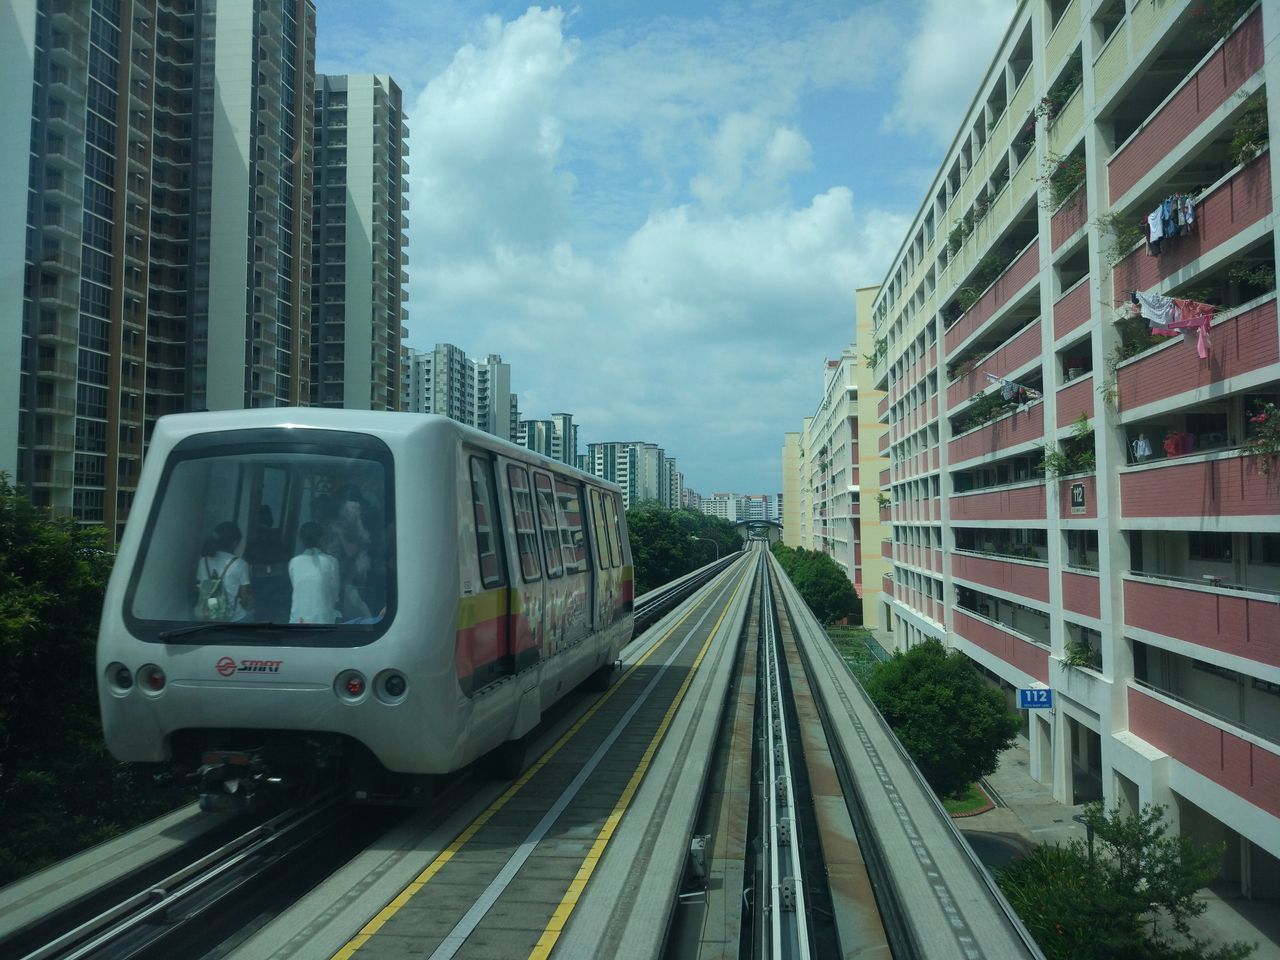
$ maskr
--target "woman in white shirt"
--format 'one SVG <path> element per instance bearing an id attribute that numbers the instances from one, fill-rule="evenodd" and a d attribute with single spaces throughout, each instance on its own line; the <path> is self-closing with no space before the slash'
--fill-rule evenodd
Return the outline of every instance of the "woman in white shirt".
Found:
<path id="1" fill-rule="evenodd" d="M 206 582 L 210 587 L 210 597 L 206 601 L 206 609 L 196 611 L 197 618 L 236 621 L 246 619 L 252 604 L 252 593 L 249 565 L 234 553 L 243 538 L 237 523 L 225 521 L 215 527 L 213 533 L 205 542 L 196 572 L 197 587 Z M 212 599 L 217 603 L 209 605 Z"/>
<path id="2" fill-rule="evenodd" d="M 339 572 L 338 561 L 319 547 L 325 535 L 322 526 L 313 520 L 300 526 L 298 537 L 304 551 L 291 559 L 288 568 L 292 591 L 290 623 L 332 623 L 336 622 L 339 591 Z"/>

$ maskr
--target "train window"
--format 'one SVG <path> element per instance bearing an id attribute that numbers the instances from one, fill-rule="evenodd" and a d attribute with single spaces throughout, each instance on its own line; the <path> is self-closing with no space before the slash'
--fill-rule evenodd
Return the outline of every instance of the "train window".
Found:
<path id="1" fill-rule="evenodd" d="M 605 504 L 610 540 L 610 551 L 613 567 L 622 565 L 621 533 L 617 510 L 616 496 L 606 494 L 603 498 Z"/>
<path id="2" fill-rule="evenodd" d="M 597 557 L 599 568 L 603 570 L 608 569 L 612 566 L 608 538 L 606 531 L 606 520 L 602 504 L 600 491 L 593 489 L 590 493 L 591 512 L 596 544 Z"/>
<path id="3" fill-rule="evenodd" d="M 564 566 L 567 573 L 585 572 L 587 568 L 586 553 L 586 536 L 582 521 L 581 485 L 559 477 L 555 480 L 555 489 L 560 515 L 561 526 L 560 531 Z"/>
<path id="4" fill-rule="evenodd" d="M 546 567 L 548 576 L 554 578 L 562 575 L 563 567 L 559 542 L 560 533 L 556 513 L 556 502 L 550 476 L 536 471 L 533 476 L 535 485 Z"/>
<path id="5" fill-rule="evenodd" d="M 144 639 L 166 639 L 185 622 L 221 621 L 296 626 L 341 624 L 380 634 L 394 614 L 395 588 L 393 481 L 390 453 L 379 440 L 323 430 L 324 437 L 258 438 L 262 431 L 245 431 L 231 435 L 200 436 L 178 446 L 166 463 L 132 570 L 124 601 L 126 622 Z M 299 642 L 277 630 L 254 643 Z M 340 643 L 334 635 L 308 636 L 304 643 Z"/>
<path id="6" fill-rule="evenodd" d="M 497 515 L 489 463 L 477 457 L 471 457 L 471 477 L 476 536 L 481 579 L 484 588 L 489 589 L 503 585 L 504 581 L 498 535 Z"/>
<path id="7" fill-rule="evenodd" d="M 538 580 L 541 576 L 538 540 L 532 495 L 529 485 L 528 474 L 524 467 L 508 464 L 507 475 L 512 504 L 517 545 L 523 579 L 527 582 Z"/>

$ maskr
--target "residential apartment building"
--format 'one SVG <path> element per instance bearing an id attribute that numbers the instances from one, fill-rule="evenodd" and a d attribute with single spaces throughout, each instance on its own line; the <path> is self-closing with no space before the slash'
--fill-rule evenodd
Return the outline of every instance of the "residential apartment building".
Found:
<path id="1" fill-rule="evenodd" d="M 312 242 L 311 347 L 312 371 L 310 398 L 312 405 L 352 409 L 397 410 L 402 408 L 401 341 L 407 293 L 407 265 L 408 134 L 399 87 L 389 76 L 318 76 L 313 114 L 315 135 Z"/>
<path id="2" fill-rule="evenodd" d="M 787 545 L 829 554 L 846 573 L 863 603 L 864 624 L 878 626 L 877 610 L 865 595 L 864 558 L 870 562 L 879 587 L 879 539 L 868 557 L 864 548 L 863 481 L 865 474 L 860 461 L 864 442 L 875 446 L 883 429 L 874 423 L 865 431 L 861 428 L 858 380 L 868 380 L 870 372 L 851 346 L 844 349 L 838 359 L 825 360 L 823 394 L 814 415 L 804 419 L 803 430 L 785 434 L 782 452 L 783 474 L 783 541 Z M 870 299 L 864 295 L 857 315 L 870 317 Z M 878 476 L 873 476 L 869 495 L 873 504 L 878 490 Z"/>
<path id="3" fill-rule="evenodd" d="M 308 397 L 311 188 L 309 159 L 316 17 L 312 0 L 259 4 L 252 0 L 121 2 L 114 0 L 11 0 L 0 40 L 0 61 L 7 85 L 0 116 L 11 135 L 0 157 L 5 174 L 0 185 L 0 334 L 0 468 L 12 474 L 36 503 L 118 532 L 130 510 L 146 440 L 158 416 L 177 411 L 296 404 Z"/>
<path id="4" fill-rule="evenodd" d="M 1220 871 L 1247 896 L 1273 899 L 1280 891 L 1280 476 L 1280 462 L 1256 455 L 1262 405 L 1280 400 L 1280 340 L 1275 289 L 1274 154 L 1265 147 L 1274 107 L 1280 3 L 1216 5 L 1118 0 L 1023 1 L 873 302 L 871 349 L 889 464 L 879 477 L 892 499 L 881 512 L 892 569 L 882 580 L 882 612 L 898 648 L 935 636 L 963 652 L 1006 689 L 1050 688 L 1053 708 L 1025 711 L 1033 772 L 1067 802 L 1103 797 L 1109 805 L 1163 804 L 1186 836 L 1227 843 Z M 1163 323 L 1203 321 L 1197 302 L 1214 306 L 1207 336 L 1152 336 Z M 1175 318 L 1161 300 L 1148 300 L 1149 318 L 1133 317 L 1132 295 L 1164 295 L 1189 301 Z"/>
<path id="5" fill-rule="evenodd" d="M 516 442 L 549 458 L 573 466 L 578 463 L 577 445 L 578 427 L 574 424 L 572 414 L 557 413 L 547 420 L 520 420 Z"/>
<path id="6" fill-rule="evenodd" d="M 672 474 L 676 463 L 675 459 L 666 457 L 664 449 L 655 444 L 644 442 L 602 442 L 588 444 L 584 455 L 579 461 L 581 468 L 587 472 L 617 484 L 623 491 L 625 508 L 644 501 L 654 501 L 670 510 L 679 505 L 671 499 L 673 489 Z"/>
<path id="7" fill-rule="evenodd" d="M 513 442 L 519 441 L 518 397 L 511 390 L 511 369 L 498 354 L 489 354 L 484 361 L 470 360 L 460 348 L 448 343 L 439 343 L 429 352 L 409 351 L 405 361 L 407 371 L 404 377 L 404 409 L 413 412 L 443 415 Z"/>

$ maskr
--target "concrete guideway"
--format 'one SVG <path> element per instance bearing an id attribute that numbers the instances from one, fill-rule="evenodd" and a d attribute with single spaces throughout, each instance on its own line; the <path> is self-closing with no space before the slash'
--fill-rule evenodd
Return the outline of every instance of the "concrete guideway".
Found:
<path id="1" fill-rule="evenodd" d="M 793 631 L 818 699 L 825 705 L 829 739 L 844 756 L 856 784 L 857 802 L 874 828 L 859 841 L 874 844 L 879 850 L 863 852 L 869 860 L 874 853 L 888 866 L 893 890 L 887 895 L 905 908 L 900 915 L 918 957 L 955 956 L 970 958 L 1043 957 L 1040 951 L 904 751 L 784 574 L 778 578 L 791 617 Z"/>
<path id="2" fill-rule="evenodd" d="M 703 787 L 695 767 L 707 764 L 710 751 L 699 743 L 698 729 L 715 727 L 714 719 L 699 720 L 704 704 L 720 705 L 724 690 L 708 692 L 708 677 L 726 681 L 732 659 L 725 651 L 739 635 L 749 593 L 751 564 L 734 565 L 713 587 L 683 603 L 626 652 L 623 676 L 606 695 L 552 727 L 535 745 L 541 756 L 515 784 L 482 788 L 465 808 L 432 827 L 427 816 L 413 818 L 328 880 L 235 952 L 232 956 L 289 958 L 438 956 L 515 956 L 576 955 L 562 937 L 582 938 L 583 919 L 596 912 L 581 895 L 635 878 L 633 869 L 620 878 L 608 864 L 652 863 L 637 889 L 612 897 L 602 912 L 610 934 L 622 939 L 614 954 L 642 945 L 654 952 L 660 949 L 666 922 L 686 861 L 688 829 L 678 807 L 686 794 L 691 811 Z M 661 784 L 663 812 L 647 815 L 655 784 Z M 658 746 L 684 743 L 680 761 Z M 632 824 L 651 820 L 651 829 L 634 834 Z"/>

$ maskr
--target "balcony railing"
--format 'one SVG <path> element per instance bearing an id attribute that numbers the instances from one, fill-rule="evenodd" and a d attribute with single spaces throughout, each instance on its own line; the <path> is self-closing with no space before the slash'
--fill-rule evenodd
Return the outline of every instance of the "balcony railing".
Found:
<path id="1" fill-rule="evenodd" d="M 951 576 L 980 585 L 1047 603 L 1049 599 L 1048 567 L 1044 565 L 1045 561 L 1026 558 L 984 556 L 974 553 L 954 551 L 951 558 Z"/>
<path id="2" fill-rule="evenodd" d="M 1143 245 L 1139 245 L 1114 267 L 1114 287 L 1116 291 L 1147 290 L 1157 287 L 1191 263 L 1265 218 L 1273 210 L 1269 150 L 1208 189 L 1195 206 L 1195 231 L 1168 241 L 1160 256 L 1148 256 Z"/>
<path id="3" fill-rule="evenodd" d="M 1185 141 L 1206 118 L 1230 99 L 1241 86 L 1263 66 L 1262 13 L 1260 7 L 1178 87 L 1116 152 L 1108 162 L 1109 193 L 1113 205 L 1150 170 L 1153 164 L 1167 154 L 1169 145 Z"/>
<path id="4" fill-rule="evenodd" d="M 1128 693 L 1129 731 L 1181 763 L 1275 817 L 1280 817 L 1280 790 L 1275 789 L 1280 780 L 1280 754 L 1273 738 L 1254 733 L 1232 722 L 1215 717 L 1201 706 L 1184 701 L 1169 693 L 1139 681 L 1131 681 Z"/>
<path id="5" fill-rule="evenodd" d="M 1045 683 L 1049 683 L 1048 648 L 1020 635 L 1008 628 L 973 612 L 954 607 L 952 628 L 960 637 L 982 648 L 1008 664 Z"/>
<path id="6" fill-rule="evenodd" d="M 1131 574 L 1124 578 L 1124 612 L 1127 625 L 1209 649 L 1277 667 L 1280 663 L 1280 594 L 1227 583 L 1218 578 L 1205 577 L 1198 580 Z"/>
<path id="7" fill-rule="evenodd" d="M 1186 457 L 1129 468 L 1120 475 L 1120 491 L 1123 516 L 1128 518 L 1147 517 L 1231 517 L 1274 516 L 1280 513 L 1280 497 L 1276 497 L 1275 480 L 1262 472 L 1255 458 L 1230 454 L 1209 454 L 1202 458 Z"/>
<path id="8" fill-rule="evenodd" d="M 951 440 L 948 446 L 950 461 L 953 465 L 969 459 L 994 453 L 1023 444 L 1042 440 L 1044 433 L 1044 413 L 1043 402 L 1034 402 L 1028 407 L 1019 409 Z"/>
<path id="9" fill-rule="evenodd" d="M 1277 333 L 1277 303 L 1274 291 L 1260 302 L 1251 302 L 1217 319 L 1212 328 L 1210 362 L 1201 361 L 1195 350 L 1178 340 L 1163 344 L 1123 363 L 1117 368 L 1116 379 L 1119 409 L 1125 411 L 1167 399 L 1185 391 L 1206 387 L 1214 383 L 1280 362 L 1280 337 Z"/>
<path id="10" fill-rule="evenodd" d="M 945 332 L 945 350 L 948 356 L 962 343 L 982 326 L 1022 288 L 1036 279 L 1039 273 L 1038 240 L 1032 240 L 1018 255 L 1002 275 L 990 286 L 964 315 Z"/>
<path id="11" fill-rule="evenodd" d="M 1047 516 L 1044 483 L 1040 481 L 1029 484 L 1021 484 L 953 495 L 949 502 L 951 522 L 955 523 L 973 520 L 1044 520 Z"/>

